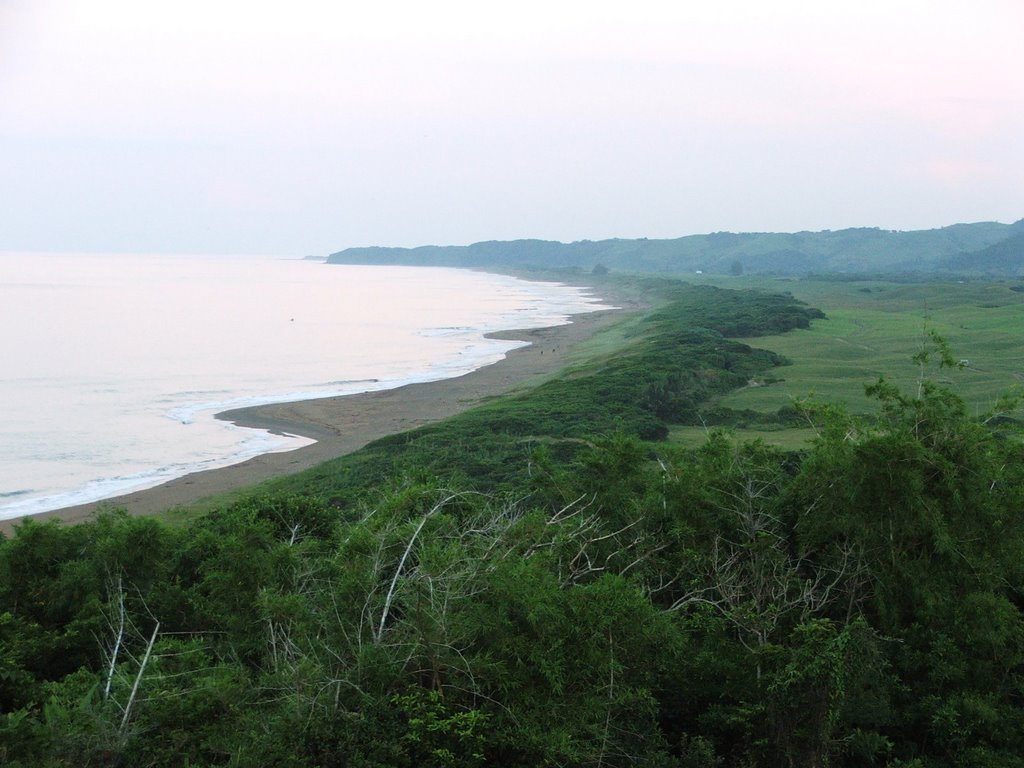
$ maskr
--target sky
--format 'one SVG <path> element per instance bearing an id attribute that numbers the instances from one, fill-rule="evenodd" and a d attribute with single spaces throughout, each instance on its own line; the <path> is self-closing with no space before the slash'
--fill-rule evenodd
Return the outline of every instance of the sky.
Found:
<path id="1" fill-rule="evenodd" d="M 0 0 L 0 250 L 32 250 L 323 255 L 349 246 L 451 244 L 532 237 L 565 241 L 619 237 L 665 238 L 716 231 L 792 231 L 874 226 L 890 229 L 922 229 L 973 221 L 1013 221 L 1024 217 L 1024 8 L 1022 0 L 736 0 L 480 2 L 187 0 L 156 4 L 134 0 Z"/>

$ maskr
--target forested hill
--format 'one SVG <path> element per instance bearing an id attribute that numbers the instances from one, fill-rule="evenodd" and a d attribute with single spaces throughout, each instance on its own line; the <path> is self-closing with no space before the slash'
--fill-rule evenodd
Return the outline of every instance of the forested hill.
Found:
<path id="1" fill-rule="evenodd" d="M 949 271 L 990 275 L 1013 275 L 1024 276 L 1024 227 L 1018 227 L 1018 232 L 1006 239 L 975 252 L 955 255 L 945 260 L 942 266 Z"/>
<path id="2" fill-rule="evenodd" d="M 896 231 L 873 228 L 857 228 L 834 231 L 786 233 L 736 233 L 722 232 L 669 239 L 616 239 L 565 243 L 533 239 L 481 242 L 466 246 L 424 246 L 416 248 L 353 247 L 330 255 L 327 262 L 341 264 L 380 264 L 519 269 L 532 267 L 591 270 L 596 267 L 631 272 L 675 273 L 695 271 L 724 274 L 741 272 L 795 274 L 841 272 L 899 273 L 931 271 L 972 271 L 972 254 L 998 245 L 1024 232 L 1024 219 L 1010 225 L 994 222 L 957 224 L 933 230 Z M 1015 275 L 1021 269 L 1019 262 L 998 261 L 995 268 Z"/>

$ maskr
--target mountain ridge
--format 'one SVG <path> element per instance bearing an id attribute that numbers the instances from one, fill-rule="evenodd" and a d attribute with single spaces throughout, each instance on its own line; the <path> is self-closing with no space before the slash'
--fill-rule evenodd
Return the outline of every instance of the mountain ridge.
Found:
<path id="1" fill-rule="evenodd" d="M 813 272 L 869 272 L 886 274 L 916 272 L 983 272 L 1017 275 L 1021 268 L 1014 258 L 1000 259 L 999 245 L 1024 233 L 1024 218 L 1010 225 L 997 222 L 959 223 L 936 229 L 899 231 L 870 227 L 788 233 L 748 232 L 744 233 L 720 232 L 682 236 L 674 239 L 621 238 L 564 242 L 527 238 L 507 241 L 489 240 L 462 246 L 425 245 L 411 248 L 377 246 L 348 248 L 329 255 L 328 264 L 376 264 L 518 269 L 541 268 L 588 270 L 602 267 L 613 270 L 652 273 L 706 272 L 723 273 L 807 274 Z M 975 271 L 972 261 L 975 256 L 988 266 Z"/>

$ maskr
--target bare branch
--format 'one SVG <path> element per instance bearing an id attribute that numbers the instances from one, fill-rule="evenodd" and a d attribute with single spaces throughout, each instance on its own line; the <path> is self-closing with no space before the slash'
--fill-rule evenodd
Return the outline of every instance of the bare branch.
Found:
<path id="1" fill-rule="evenodd" d="M 144 655 L 143 659 L 140 665 L 127 703 L 124 708 L 124 712 L 120 726 L 119 731 L 123 733 L 130 718 L 132 707 L 148 662 L 159 631 L 160 624 L 158 620 L 155 625 Z"/>
<path id="2" fill-rule="evenodd" d="M 385 600 L 384 606 L 374 634 L 375 640 L 379 642 L 383 632 L 388 615 L 405 562 L 412 550 L 417 538 L 428 520 L 455 498 L 466 494 L 460 493 L 454 493 L 447 496 L 436 504 L 432 509 L 425 514 L 410 538 L 395 571 L 388 591 Z"/>

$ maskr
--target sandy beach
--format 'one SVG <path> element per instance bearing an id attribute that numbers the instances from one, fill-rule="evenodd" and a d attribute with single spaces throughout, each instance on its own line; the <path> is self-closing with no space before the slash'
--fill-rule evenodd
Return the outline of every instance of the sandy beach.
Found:
<path id="1" fill-rule="evenodd" d="M 492 397 L 508 393 L 539 377 L 550 376 L 565 366 L 575 347 L 618 320 L 627 309 L 608 309 L 574 316 L 570 324 L 545 328 L 495 333 L 492 337 L 527 341 L 530 345 L 511 351 L 503 360 L 456 378 L 410 385 L 391 390 L 233 410 L 217 416 L 243 426 L 311 437 L 318 442 L 290 452 L 265 454 L 231 466 L 187 475 L 155 487 L 92 503 L 32 515 L 35 520 L 55 518 L 71 523 L 86 520 L 102 508 L 123 508 L 133 515 L 148 515 L 247 487 L 268 479 L 294 473 L 354 451 L 376 439 L 434 422 L 468 409 Z M 20 519 L 0 521 L 0 530 L 9 533 Z"/>

